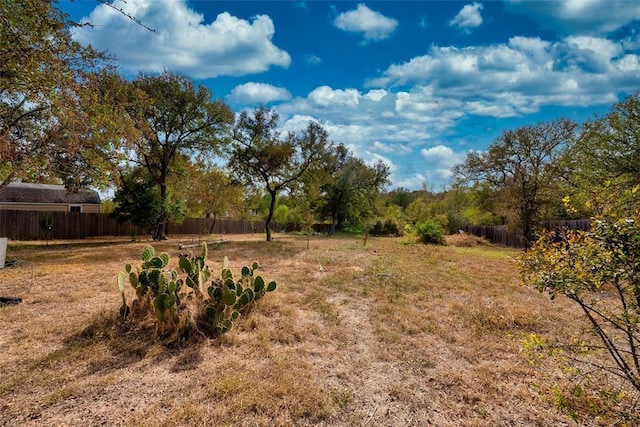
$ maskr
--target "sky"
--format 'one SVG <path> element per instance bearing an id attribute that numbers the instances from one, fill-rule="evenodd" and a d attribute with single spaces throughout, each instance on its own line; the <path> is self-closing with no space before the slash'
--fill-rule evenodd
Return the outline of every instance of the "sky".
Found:
<path id="1" fill-rule="evenodd" d="M 565 117 L 581 122 L 606 115 L 615 103 L 640 90 L 640 2 L 632 0 L 500 1 L 220 1 L 198 0 L 113 0 L 111 4 L 126 14 L 93 0 L 59 0 L 58 6 L 75 20 L 92 24 L 74 30 L 74 39 L 114 55 L 123 75 L 134 79 L 140 72 L 153 73 L 167 70 L 190 77 L 196 84 L 208 86 L 216 99 L 222 99 L 237 113 L 263 105 L 278 111 L 283 131 L 299 131 L 315 120 L 327 130 L 331 141 L 345 144 L 356 156 L 371 164 L 381 160 L 390 167 L 390 188 L 445 190 L 450 186 L 452 165 L 464 162 L 468 151 L 483 151 L 506 130 Z M 137 18 L 143 25 L 134 24 L 125 14 Z"/>

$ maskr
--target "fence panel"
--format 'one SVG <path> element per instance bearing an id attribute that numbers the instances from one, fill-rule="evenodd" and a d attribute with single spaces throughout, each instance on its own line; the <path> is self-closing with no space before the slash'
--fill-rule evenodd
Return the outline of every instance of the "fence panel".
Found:
<path id="1" fill-rule="evenodd" d="M 525 239 L 518 233 L 509 230 L 507 225 L 500 225 L 498 226 L 467 226 L 462 229 L 466 232 L 486 239 L 493 244 L 516 248 L 525 248 Z M 543 227 L 548 230 L 560 227 L 564 227 L 573 230 L 589 230 L 590 226 L 590 220 L 586 219 L 574 220 L 551 221 L 544 224 Z"/>
<path id="2" fill-rule="evenodd" d="M 0 236 L 7 237 L 12 240 L 38 240 L 47 238 L 45 231 L 41 229 L 40 222 L 41 218 L 51 218 L 53 226 L 48 237 L 52 239 L 81 239 L 89 237 L 124 236 L 143 235 L 144 231 L 128 222 L 120 223 L 106 214 L 98 213 L 43 212 L 39 211 L 7 210 L 0 210 Z M 187 218 L 180 224 L 169 224 L 169 234 L 191 234 L 196 235 L 265 233 L 265 222 L 261 220 L 242 220 L 203 218 Z M 271 223 L 271 229 L 278 233 L 281 229 L 278 223 Z"/>

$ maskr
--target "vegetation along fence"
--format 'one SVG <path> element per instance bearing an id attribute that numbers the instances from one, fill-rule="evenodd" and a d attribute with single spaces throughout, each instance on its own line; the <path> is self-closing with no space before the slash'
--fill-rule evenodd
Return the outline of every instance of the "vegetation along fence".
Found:
<path id="1" fill-rule="evenodd" d="M 66 239 L 79 239 L 91 237 L 114 236 L 144 236 L 144 231 L 128 222 L 120 223 L 102 213 L 84 213 L 50 212 L 11 210 L 0 210 L 0 236 L 13 240 Z M 265 233 L 265 225 L 263 220 L 248 221 L 244 220 L 216 219 L 214 224 L 214 218 L 187 218 L 180 224 L 170 224 L 169 228 L 170 234 L 232 234 Z M 272 223 L 272 230 L 280 232 L 278 223 Z"/>
<path id="2" fill-rule="evenodd" d="M 465 226 L 464 231 L 479 237 L 483 237 L 493 244 L 516 248 L 525 248 L 525 243 L 524 238 L 519 233 L 509 230 L 508 225 L 500 225 L 498 226 Z M 573 230 L 588 230 L 590 227 L 590 221 L 587 219 L 581 219 L 579 220 L 569 220 L 548 222 L 543 225 L 543 228 L 550 230 L 560 227 L 567 228 Z"/>

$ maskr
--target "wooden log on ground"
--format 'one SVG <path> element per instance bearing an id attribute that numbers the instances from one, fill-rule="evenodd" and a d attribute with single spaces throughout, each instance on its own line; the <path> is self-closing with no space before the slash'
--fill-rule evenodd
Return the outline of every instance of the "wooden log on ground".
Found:
<path id="1" fill-rule="evenodd" d="M 185 244 L 181 243 L 178 245 L 178 249 L 192 248 L 201 246 L 202 242 L 198 243 Z M 206 241 L 207 246 L 211 245 L 222 244 L 228 242 L 228 240 L 221 239 L 213 241 L 207 242 Z"/>

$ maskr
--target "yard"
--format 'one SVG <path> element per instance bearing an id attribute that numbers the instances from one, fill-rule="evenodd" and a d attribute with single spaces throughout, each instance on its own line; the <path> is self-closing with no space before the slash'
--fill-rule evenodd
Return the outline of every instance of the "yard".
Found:
<path id="1" fill-rule="evenodd" d="M 7 257 L 17 263 L 0 271 L 0 295 L 23 297 L 23 303 L 0 308 L 0 426 L 82 425 L 171 426 L 197 425 L 438 426 L 529 426 L 574 425 L 563 409 L 555 386 L 564 380 L 553 371 L 533 368 L 522 350 L 522 338 L 530 332 L 566 341 L 583 326 L 577 311 L 565 300 L 550 301 L 548 297 L 521 286 L 514 263 L 515 251 L 479 244 L 441 247 L 410 244 L 401 238 L 370 238 L 364 247 L 362 239 L 345 237 L 312 237 L 308 250 L 305 237 L 278 235 L 268 244 L 263 235 L 229 236 L 230 241 L 209 250 L 209 264 L 216 274 L 223 256 L 228 256 L 233 271 L 258 260 L 264 279 L 277 281 L 278 289 L 261 300 L 258 306 L 219 339 L 177 348 L 164 346 L 151 335 L 133 334 L 117 315 L 121 300 L 115 278 L 127 262 L 137 263 L 143 244 L 120 240 L 56 242 L 10 242 Z M 167 251 L 175 268 L 180 238 L 154 244 L 156 251 Z M 607 413 L 600 420 L 587 410 L 577 414 L 583 425 L 607 424 Z"/>

